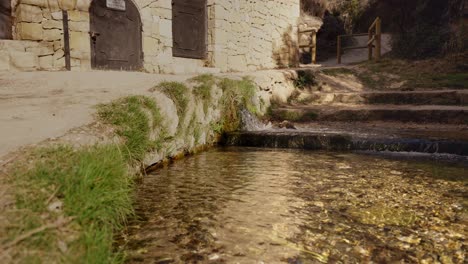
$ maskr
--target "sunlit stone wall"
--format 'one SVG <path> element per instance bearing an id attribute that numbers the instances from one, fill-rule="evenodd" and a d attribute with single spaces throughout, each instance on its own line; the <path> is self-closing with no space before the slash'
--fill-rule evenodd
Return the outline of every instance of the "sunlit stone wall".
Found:
<path id="1" fill-rule="evenodd" d="M 172 55 L 172 0 L 134 0 L 139 10 L 143 26 L 142 39 L 144 55 L 144 70 L 153 73 L 194 73 L 238 71 L 249 71 L 261 69 L 269 69 L 284 66 L 290 66 L 297 61 L 297 23 L 300 13 L 300 0 L 208 0 L 207 43 L 207 55 L 205 60 L 178 58 Z M 62 70 L 65 66 L 63 42 L 63 25 L 61 9 L 69 9 L 70 49 L 72 70 L 91 70 L 91 51 L 89 31 L 89 8 L 91 0 L 58 1 L 54 0 L 14 0 L 13 4 L 14 29 L 14 40 L 0 40 L 0 70 Z"/>
<path id="2" fill-rule="evenodd" d="M 209 23 L 212 29 L 213 47 L 212 64 L 224 71 L 238 71 L 253 70 L 286 66 L 294 62 L 297 31 L 296 23 L 300 15 L 300 0 L 271 0 L 267 1 L 261 0 L 219 0 L 214 2 Z"/>

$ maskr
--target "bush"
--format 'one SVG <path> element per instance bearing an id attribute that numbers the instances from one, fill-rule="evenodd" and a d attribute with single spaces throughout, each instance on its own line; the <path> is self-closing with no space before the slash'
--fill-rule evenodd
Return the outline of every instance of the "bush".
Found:
<path id="1" fill-rule="evenodd" d="M 394 35 L 392 42 L 392 47 L 395 55 L 402 58 L 413 59 L 421 59 L 436 56 L 441 53 L 446 42 L 449 38 L 450 32 L 442 27 L 435 27 L 428 24 L 420 24 L 405 32 Z"/>

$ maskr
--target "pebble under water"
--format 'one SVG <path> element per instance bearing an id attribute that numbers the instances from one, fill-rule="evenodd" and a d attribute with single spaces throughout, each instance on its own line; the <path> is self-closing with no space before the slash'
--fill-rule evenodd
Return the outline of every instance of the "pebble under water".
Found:
<path id="1" fill-rule="evenodd" d="M 293 150 L 271 150 L 247 148 L 223 148 L 212 150 L 174 163 L 144 178 L 137 191 L 136 218 L 130 222 L 126 232 L 119 238 L 119 246 L 127 251 L 128 263 L 465 263 L 468 231 L 468 171 L 466 167 L 440 164 L 431 162 L 392 160 L 379 157 L 349 153 L 317 152 Z"/>

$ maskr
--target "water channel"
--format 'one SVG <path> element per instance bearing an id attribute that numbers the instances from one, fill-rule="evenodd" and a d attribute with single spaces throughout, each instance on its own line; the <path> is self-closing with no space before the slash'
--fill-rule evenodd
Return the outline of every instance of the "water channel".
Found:
<path id="1" fill-rule="evenodd" d="M 468 219 L 468 174 L 466 166 L 439 164 L 433 162 L 397 160 L 378 156 L 364 155 L 348 152 L 321 152 L 228 147 L 215 149 L 178 161 L 147 176 L 139 186 L 137 193 L 137 215 L 121 239 L 121 247 L 127 251 L 129 263 L 464 263 L 467 249 Z"/>

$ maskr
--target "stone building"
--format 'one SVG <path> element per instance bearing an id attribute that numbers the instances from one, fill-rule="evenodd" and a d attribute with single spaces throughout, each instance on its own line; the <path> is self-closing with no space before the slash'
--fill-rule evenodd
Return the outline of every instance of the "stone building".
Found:
<path id="1" fill-rule="evenodd" d="M 250 71 L 293 65 L 297 59 L 297 22 L 300 15 L 300 0 L 126 0 L 0 0 L 0 70 L 61 70 L 65 68 L 67 53 L 70 58 L 71 70 L 107 69 L 118 70 L 141 70 L 154 73 L 172 73 Z M 64 29 L 68 26 L 69 50 L 65 44 L 66 35 Z M 63 14 L 69 16 L 65 24 Z"/>

